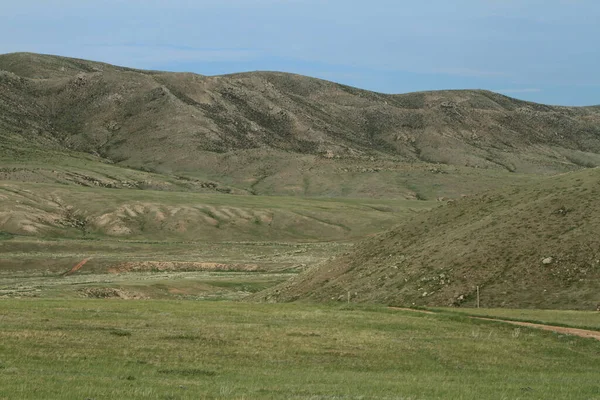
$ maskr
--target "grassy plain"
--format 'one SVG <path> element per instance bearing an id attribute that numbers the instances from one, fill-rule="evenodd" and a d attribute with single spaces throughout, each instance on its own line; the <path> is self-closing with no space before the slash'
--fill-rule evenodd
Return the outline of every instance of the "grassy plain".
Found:
<path id="1" fill-rule="evenodd" d="M 115 398 L 140 399 L 416 399 L 591 399 L 600 397 L 597 368 L 600 363 L 600 344 L 596 341 L 469 319 L 458 315 L 429 315 L 390 310 L 380 306 L 281 304 L 246 304 L 223 302 L 89 300 L 12 300 L 0 301 L 0 399 L 92 399 Z"/>
<path id="2" fill-rule="evenodd" d="M 241 242 L 220 242 L 150 241 L 59 239 L 50 240 L 37 238 L 18 237 L 0 242 L 0 297 L 64 297 L 101 296 L 100 289 L 119 289 L 124 296 L 161 299 L 168 298 L 202 299 L 211 298 L 238 299 L 264 288 L 278 284 L 305 269 L 307 265 L 318 263 L 353 246 L 348 242 L 315 243 Z M 65 275 L 72 267 L 87 258 L 91 259 L 76 273 Z"/>

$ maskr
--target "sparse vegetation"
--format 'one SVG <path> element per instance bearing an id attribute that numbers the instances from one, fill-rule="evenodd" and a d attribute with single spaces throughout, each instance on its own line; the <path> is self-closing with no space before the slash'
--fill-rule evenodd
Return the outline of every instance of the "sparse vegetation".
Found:
<path id="1" fill-rule="evenodd" d="M 5 94 L 0 103 L 0 134 L 3 148 L 0 158 L 18 170 L 0 173 L 0 179 L 51 183 L 68 182 L 89 186 L 199 191 L 203 182 L 217 183 L 220 190 L 241 193 L 288 195 L 407 198 L 410 193 L 402 183 L 408 174 L 419 186 L 429 186 L 426 163 L 451 165 L 453 177 L 436 178 L 435 192 L 425 198 L 454 197 L 512 181 L 511 173 L 556 173 L 600 164 L 600 112 L 595 108 L 552 107 L 525 102 L 486 91 L 446 91 L 391 95 L 373 93 L 316 79 L 287 74 L 260 72 L 216 77 L 134 70 L 81 60 L 33 54 L 19 53 L 0 55 L 0 90 Z M 333 172 L 358 166 L 360 170 L 379 169 L 378 176 Z M 466 180 L 464 166 L 477 167 Z M 103 171 L 111 169 L 117 179 L 109 179 Z M 332 157 L 325 162 L 320 155 L 329 152 Z M 181 180 L 176 176 L 192 177 L 197 181 Z M 311 181 L 309 193 L 305 189 L 306 179 Z M 135 172 L 117 166 L 135 167 Z M 416 192 L 423 194 L 427 188 L 421 187 Z M 251 179 L 264 175 L 258 183 Z M 137 179 L 119 179 L 126 175 Z"/>
<path id="2" fill-rule="evenodd" d="M 600 170 L 592 169 L 544 179 L 533 185 L 493 191 L 454 201 L 447 205 L 419 215 L 391 230 L 368 240 L 334 260 L 309 270 L 291 281 L 259 295 L 261 299 L 284 301 L 303 299 L 326 301 L 346 301 L 347 293 L 351 293 L 353 301 L 370 302 L 398 305 L 474 307 L 476 300 L 476 288 L 480 288 L 482 306 L 487 307 L 538 308 L 596 310 L 600 304 L 598 285 L 600 281 L 600 241 L 598 233 L 600 211 L 596 197 L 600 190 Z"/>

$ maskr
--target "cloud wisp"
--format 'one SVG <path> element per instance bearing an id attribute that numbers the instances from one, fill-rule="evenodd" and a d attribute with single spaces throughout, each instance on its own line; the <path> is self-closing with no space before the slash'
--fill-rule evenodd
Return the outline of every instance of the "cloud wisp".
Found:
<path id="1" fill-rule="evenodd" d="M 538 88 L 513 88 L 511 89 L 504 89 L 492 90 L 499 93 L 513 94 L 526 93 L 539 93 L 543 91 L 542 89 Z"/>

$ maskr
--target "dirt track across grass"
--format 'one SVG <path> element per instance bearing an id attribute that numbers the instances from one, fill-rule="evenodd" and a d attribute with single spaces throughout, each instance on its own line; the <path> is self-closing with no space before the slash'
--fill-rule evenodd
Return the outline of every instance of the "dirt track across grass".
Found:
<path id="1" fill-rule="evenodd" d="M 586 338 L 593 338 L 600 341 L 600 331 L 589 330 L 577 328 L 564 327 L 551 325 L 541 324 L 519 321 L 501 319 L 489 318 L 473 316 L 469 316 L 469 318 L 488 321 L 501 322 L 520 326 L 552 331 L 558 333 L 571 335 Z M 427 310 L 396 307 L 389 307 L 390 309 L 404 311 L 409 311 L 427 314 L 435 314 L 437 313 Z"/>
<path id="2" fill-rule="evenodd" d="M 549 325 L 526 322 L 518 321 L 497 319 L 471 316 L 470 318 L 482 320 L 502 322 L 520 326 L 528 327 L 545 330 L 552 331 L 558 333 L 572 335 L 581 337 L 586 338 L 593 338 L 600 341 L 600 331 L 596 331 L 576 328 L 564 327 Z"/>
<path id="3" fill-rule="evenodd" d="M 407 308 L 399 307 L 389 307 L 390 309 L 404 311 L 409 311 L 422 313 L 427 314 L 435 314 L 435 312 L 426 310 L 418 309 Z"/>
<path id="4" fill-rule="evenodd" d="M 80 270 L 90 259 L 91 258 L 86 258 L 80 262 L 68 271 L 63 274 L 63 276 L 68 276 L 73 274 Z"/>

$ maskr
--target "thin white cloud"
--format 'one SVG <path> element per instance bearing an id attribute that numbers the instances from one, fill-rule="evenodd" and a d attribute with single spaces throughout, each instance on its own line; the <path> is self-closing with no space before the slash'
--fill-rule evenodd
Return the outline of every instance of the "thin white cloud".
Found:
<path id="1" fill-rule="evenodd" d="M 495 92 L 502 93 L 537 93 L 542 92 L 542 89 L 536 88 L 515 88 L 513 89 L 506 89 L 494 90 Z"/>
<path id="2" fill-rule="evenodd" d="M 467 77 L 505 77 L 510 75 L 506 72 L 481 70 L 466 68 L 433 68 L 430 72 L 443 74 L 450 75 L 462 76 Z"/>
<path id="3" fill-rule="evenodd" d="M 166 63 L 223 62 L 248 61 L 256 59 L 261 55 L 259 51 L 251 49 L 219 48 L 215 49 L 165 47 L 163 46 L 148 46 L 124 45 L 108 46 L 88 46 L 84 52 L 90 52 L 89 57 L 86 53 L 80 57 L 108 62 L 113 64 L 129 66 L 146 67 Z"/>

